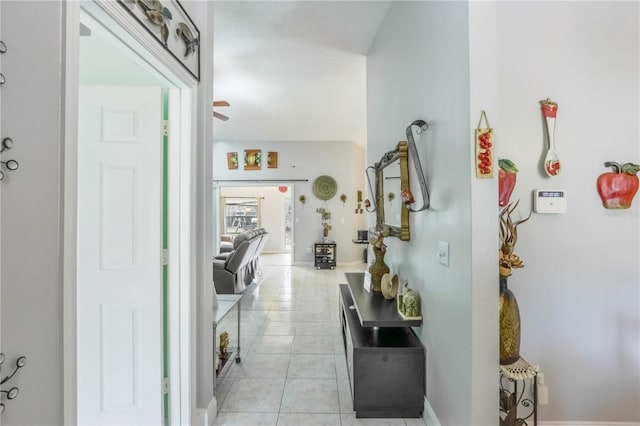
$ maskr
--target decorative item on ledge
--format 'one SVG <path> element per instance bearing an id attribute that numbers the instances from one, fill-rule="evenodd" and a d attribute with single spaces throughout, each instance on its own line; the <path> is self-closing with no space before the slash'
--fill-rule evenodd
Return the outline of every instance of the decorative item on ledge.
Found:
<path id="1" fill-rule="evenodd" d="M 14 377 L 18 370 L 22 368 L 26 365 L 26 356 L 22 355 L 17 358 L 15 368 L 13 372 L 9 375 L 5 377 L 0 381 L 0 385 L 4 384 Z M 0 393 L 4 393 L 6 395 L 6 399 L 9 400 L 15 399 L 19 393 L 19 389 L 16 385 L 8 390 L 0 390 Z M 0 370 L 5 360 L 5 356 L 4 353 L 0 353 Z M 6 407 L 4 403 L 0 403 L 0 415 L 4 413 Z"/>
<path id="2" fill-rule="evenodd" d="M 372 245 L 373 253 L 374 251 L 375 261 L 369 268 L 369 272 L 371 276 L 372 291 L 381 292 L 381 281 L 383 275 L 390 272 L 389 266 L 385 264 L 384 257 L 386 250 L 386 246 L 384 243 L 384 237 L 381 232 L 375 231 L 369 231 L 369 240 Z"/>
<path id="3" fill-rule="evenodd" d="M 507 286 L 507 279 L 512 273 L 512 269 L 525 267 L 522 261 L 514 252 L 515 245 L 517 241 L 517 227 L 531 218 L 531 213 L 524 219 L 513 221 L 512 216 L 518 205 L 519 200 L 503 208 L 499 216 L 500 226 L 499 239 L 500 239 L 499 262 L 500 293 L 499 298 L 499 321 L 500 361 L 501 365 L 511 364 L 519 358 L 521 332 L 519 308 L 515 296 Z"/>
<path id="4" fill-rule="evenodd" d="M 419 296 L 416 291 L 409 288 L 405 284 L 401 294 L 398 294 L 396 299 L 397 303 L 397 309 L 400 316 L 405 320 L 422 320 Z"/>
<path id="5" fill-rule="evenodd" d="M 396 297 L 398 290 L 398 276 L 395 274 L 385 273 L 381 279 L 381 291 L 384 298 L 388 300 L 392 300 Z"/>
<path id="6" fill-rule="evenodd" d="M 638 190 L 640 181 L 637 174 L 640 170 L 640 166 L 632 163 L 626 163 L 622 165 L 615 162 L 604 162 L 605 167 L 612 167 L 614 171 L 602 173 L 597 180 L 597 189 L 605 209 L 628 209 L 631 205 L 632 201 Z"/>
<path id="7" fill-rule="evenodd" d="M 327 206 L 319 208 L 315 211 L 321 215 L 321 223 L 323 230 L 323 237 L 322 242 L 329 242 L 328 235 L 329 231 L 332 229 L 331 218 L 331 213 Z"/>

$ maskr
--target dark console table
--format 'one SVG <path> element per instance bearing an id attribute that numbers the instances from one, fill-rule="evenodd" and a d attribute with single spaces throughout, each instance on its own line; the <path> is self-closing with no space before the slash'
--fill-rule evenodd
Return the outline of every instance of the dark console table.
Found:
<path id="1" fill-rule="evenodd" d="M 410 327 L 421 325 L 421 320 L 403 320 L 396 310 L 395 300 L 387 300 L 379 293 L 365 291 L 363 285 L 364 273 L 346 273 L 348 284 L 340 284 L 340 316 L 354 410 L 357 418 L 378 417 L 384 418 L 395 417 L 420 417 L 424 406 L 425 384 L 425 348 Z"/>

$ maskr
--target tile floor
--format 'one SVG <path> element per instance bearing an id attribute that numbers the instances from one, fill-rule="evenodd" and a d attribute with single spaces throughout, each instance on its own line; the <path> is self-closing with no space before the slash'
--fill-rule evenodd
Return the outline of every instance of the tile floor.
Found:
<path id="1" fill-rule="evenodd" d="M 339 267 L 334 270 L 317 270 L 310 266 L 289 266 L 261 257 L 262 282 L 253 294 L 242 303 L 240 347 L 242 355 L 242 363 L 230 363 L 218 379 L 217 397 L 219 410 L 215 425 L 283 426 L 288 425 L 393 425 L 425 426 L 423 419 L 357 419 L 353 411 L 338 315 L 338 283 L 345 283 L 344 272 L 364 271 L 364 264 Z M 236 315 L 228 315 L 217 329 L 230 331 L 230 347 L 236 346 Z"/>

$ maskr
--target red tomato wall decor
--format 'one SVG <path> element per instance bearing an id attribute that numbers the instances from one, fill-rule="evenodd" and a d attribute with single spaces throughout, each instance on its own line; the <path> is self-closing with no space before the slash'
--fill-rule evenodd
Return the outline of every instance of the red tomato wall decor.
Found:
<path id="1" fill-rule="evenodd" d="M 637 174 L 640 170 L 640 165 L 629 163 L 621 164 L 614 162 L 604 162 L 605 167 L 612 167 L 613 171 L 604 173 L 599 176 L 597 180 L 597 189 L 604 207 L 608 209 L 626 209 L 630 207 L 633 199 L 639 188 L 639 179 Z"/>
<path id="2" fill-rule="evenodd" d="M 510 159 L 499 159 L 498 179 L 499 185 L 499 206 L 503 207 L 507 205 L 516 183 L 516 179 L 518 170 L 515 164 Z"/>
<path id="3" fill-rule="evenodd" d="M 482 111 L 478 126 L 475 131 L 476 178 L 493 178 L 492 154 L 493 140 L 493 131 L 490 127 L 485 111 Z M 486 128 L 481 128 L 483 118 L 486 124 Z"/>

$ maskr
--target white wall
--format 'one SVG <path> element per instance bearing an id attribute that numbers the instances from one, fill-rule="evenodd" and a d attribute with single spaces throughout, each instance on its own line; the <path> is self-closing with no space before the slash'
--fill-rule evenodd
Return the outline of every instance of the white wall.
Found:
<path id="1" fill-rule="evenodd" d="M 191 424 L 202 424 L 209 421 L 216 402 L 213 398 L 213 338 L 211 332 L 213 306 L 216 304 L 211 261 L 213 255 L 212 190 L 211 180 L 212 172 L 211 161 L 212 149 L 213 119 L 211 115 L 211 100 L 213 96 L 213 84 L 211 76 L 213 72 L 213 3 L 194 0 L 184 0 L 180 2 L 200 31 L 200 70 L 201 80 L 194 95 L 196 106 L 194 112 L 193 131 L 197 141 L 196 145 L 193 149 L 191 159 L 194 170 L 191 176 L 190 187 L 192 191 L 189 198 L 193 221 L 190 229 L 191 259 L 191 269 L 196 272 L 193 277 L 194 286 L 189 303 L 192 323 L 190 339 L 195 340 L 195 353 L 191 353 L 190 362 L 192 366 L 190 395 L 192 407 Z"/>
<path id="2" fill-rule="evenodd" d="M 3 377 L 11 372 L 19 355 L 27 356 L 27 364 L 10 381 L 1 387 L 6 390 L 13 386 L 20 387 L 19 397 L 11 401 L 3 400 L 7 408 L 2 417 L 3 424 L 47 425 L 63 423 L 62 297 L 61 178 L 62 127 L 61 116 L 62 66 L 62 3 L 43 1 L 27 2 L 1 1 L 1 40 L 5 42 L 8 50 L 2 57 L 1 71 L 7 79 L 1 90 L 1 137 L 11 137 L 15 143 L 14 148 L 2 154 L 2 159 L 16 159 L 21 168 L 11 173 L 0 183 L 1 287 L 1 350 L 7 357 L 2 369 Z"/>
<path id="3" fill-rule="evenodd" d="M 257 143 L 215 142 L 213 158 L 214 180 L 250 180 L 244 184 L 254 186 L 258 180 L 278 180 L 307 179 L 308 182 L 293 182 L 294 246 L 294 263 L 313 263 L 313 256 L 307 253 L 307 249 L 313 246 L 314 242 L 322 238 L 321 216 L 315 211 L 325 203 L 314 196 L 312 190 L 313 182 L 319 175 L 330 175 L 337 181 L 337 195 L 326 203 L 332 214 L 332 229 L 328 236 L 337 242 L 337 263 L 356 263 L 362 261 L 362 246 L 353 244 L 351 240 L 357 237 L 357 230 L 365 227 L 365 214 L 355 214 L 357 191 L 365 189 L 364 164 L 364 154 L 362 148 L 351 142 L 263 142 Z M 278 168 L 270 169 L 263 166 L 261 170 L 243 170 L 244 149 L 261 149 L 264 157 L 268 151 L 278 151 Z M 241 164 L 237 170 L 228 170 L 226 152 L 238 152 Z M 343 193 L 347 195 L 347 201 L 343 204 L 339 197 Z M 307 201 L 304 205 L 299 202 L 300 195 L 304 195 Z"/>
<path id="4" fill-rule="evenodd" d="M 535 214 L 529 222 L 521 226 L 516 251 L 524 260 L 525 268 L 514 272 L 508 283 L 518 299 L 522 323 L 522 354 L 539 365 L 549 388 L 549 405 L 540 407 L 539 413 L 541 420 L 562 421 L 640 421 L 638 406 L 640 399 L 640 304 L 639 195 L 629 210 L 614 211 L 602 208 L 595 184 L 597 176 L 606 171 L 602 162 L 609 161 L 640 163 L 639 86 L 639 2 L 497 2 L 498 36 L 499 125 L 496 129 L 498 155 L 512 159 L 520 170 L 513 199 L 521 198 L 521 211 L 526 212 L 531 206 L 531 190 L 538 188 L 563 188 L 568 193 L 568 212 L 560 215 Z M 559 103 L 556 137 L 563 170 L 560 176 L 548 179 L 540 170 L 545 148 L 539 101 L 548 97 Z"/>
<path id="5" fill-rule="evenodd" d="M 491 10 L 471 10 L 466 2 L 393 2 L 367 60 L 368 106 L 368 164 L 372 164 L 399 140 L 406 140 L 405 129 L 416 118 L 426 119 L 432 127 L 428 132 L 415 138 L 431 189 L 431 208 L 425 212 L 410 215 L 411 241 L 405 243 L 388 237 L 386 261 L 421 294 L 424 325 L 417 332 L 427 350 L 426 391 L 430 412 L 424 413 L 428 424 L 438 421 L 444 425 L 497 425 L 497 302 L 498 290 L 497 267 L 497 220 L 493 200 L 497 199 L 495 180 L 477 181 L 473 174 L 472 132 L 480 113 L 479 86 L 496 84 L 482 74 L 470 80 L 471 66 L 478 67 L 477 44 L 468 44 L 474 34 L 468 29 L 471 21 L 476 32 L 479 18 L 489 18 L 489 29 L 492 21 Z M 450 264 L 447 268 L 437 262 L 438 240 L 450 243 Z M 489 64 L 495 53 L 489 33 L 489 49 L 484 51 Z M 490 96 L 483 105 L 489 109 L 496 101 Z M 419 192 L 413 183 L 414 193 Z"/>

